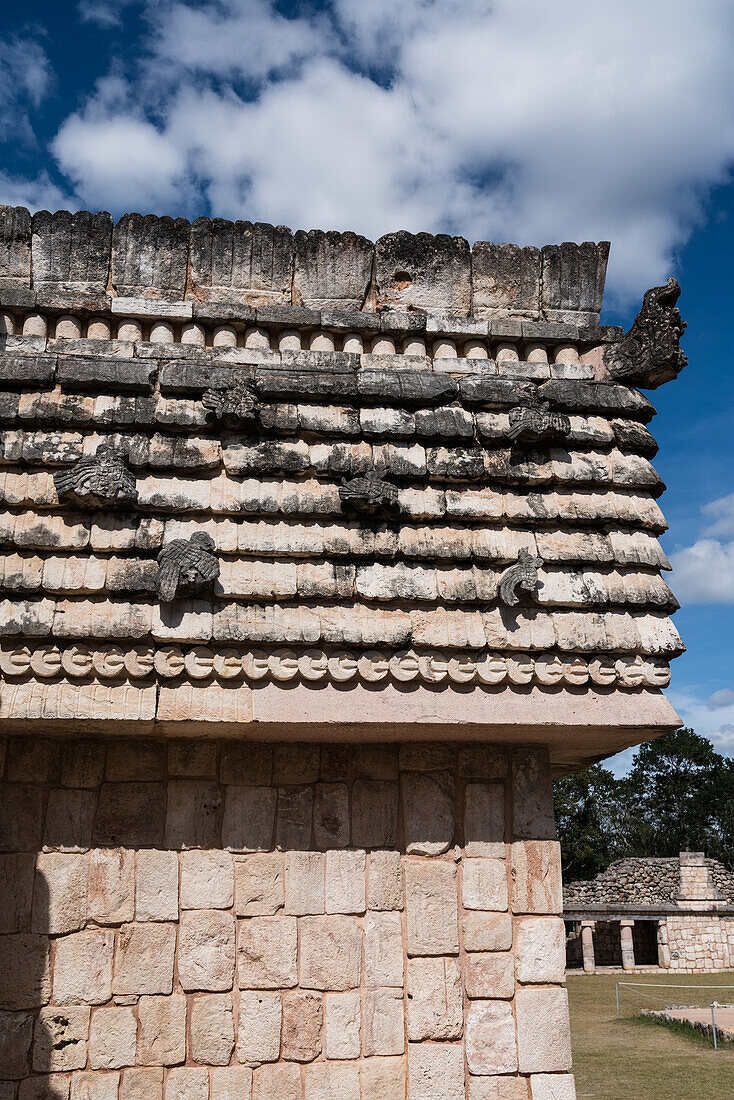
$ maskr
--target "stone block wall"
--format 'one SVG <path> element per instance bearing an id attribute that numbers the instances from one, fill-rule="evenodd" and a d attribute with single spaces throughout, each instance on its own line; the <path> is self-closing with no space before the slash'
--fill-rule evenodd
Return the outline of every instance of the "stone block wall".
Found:
<path id="1" fill-rule="evenodd" d="M 729 971 L 734 965 L 734 918 L 725 916 L 682 914 L 668 917 L 665 922 L 670 955 L 670 969 L 689 972 Z"/>
<path id="2" fill-rule="evenodd" d="M 553 830 L 549 766 L 545 753 L 483 745 L 304 745 L 231 742 L 71 741 L 12 738 L 2 748 L 0 818 L 0 1100 L 552 1100 L 572 1100 L 559 853 Z"/>

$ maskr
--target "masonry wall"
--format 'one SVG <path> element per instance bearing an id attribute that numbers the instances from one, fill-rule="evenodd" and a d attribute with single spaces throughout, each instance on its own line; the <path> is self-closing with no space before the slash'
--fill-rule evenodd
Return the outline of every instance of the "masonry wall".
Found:
<path id="1" fill-rule="evenodd" d="M 547 756 L 493 746 L 404 745 L 354 746 L 194 742 L 50 741 L 18 737 L 7 742 L 0 808 L 0 1100 L 209 1100 L 405 1100 L 566 1100 L 573 1096 L 566 1001 L 559 851 L 554 840 Z"/>
<path id="2" fill-rule="evenodd" d="M 684 971 L 704 971 L 730 970 L 734 965 L 734 918 L 727 916 L 683 914 L 667 917 L 666 923 L 670 956 L 670 969 Z"/>

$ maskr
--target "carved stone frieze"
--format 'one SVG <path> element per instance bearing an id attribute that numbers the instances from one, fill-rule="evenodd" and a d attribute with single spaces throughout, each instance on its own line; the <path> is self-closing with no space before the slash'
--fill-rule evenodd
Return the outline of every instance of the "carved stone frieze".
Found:
<path id="1" fill-rule="evenodd" d="M 219 576 L 220 568 L 215 552 L 215 542 L 207 532 L 196 532 L 188 540 L 177 539 L 167 544 L 157 557 L 159 569 L 156 584 L 157 595 L 161 602 L 170 602 L 180 596 L 197 594 L 208 589 Z"/>
<path id="2" fill-rule="evenodd" d="M 222 389 L 208 389 L 203 393 L 202 401 L 205 407 L 214 414 L 215 418 L 229 427 L 236 427 L 247 424 L 252 424 L 256 419 L 259 403 L 259 399 L 254 381 L 247 379 L 236 382 L 233 386 Z"/>
<path id="3" fill-rule="evenodd" d="M 339 493 L 342 505 L 345 509 L 365 514 L 375 515 L 380 513 L 395 512 L 398 508 L 398 490 L 396 486 L 374 471 L 369 473 L 349 480 L 344 479 L 339 489 Z"/>
<path id="4" fill-rule="evenodd" d="M 54 483 L 59 499 L 70 498 L 80 504 L 95 507 L 104 507 L 112 503 L 134 504 L 138 498 L 135 476 L 127 466 L 124 453 L 112 445 L 104 443 L 98 446 L 95 455 L 83 455 L 71 468 L 54 472 Z"/>
<path id="5" fill-rule="evenodd" d="M 527 443 L 534 443 L 568 437 L 571 429 L 570 419 L 566 414 L 552 411 L 548 402 L 540 402 L 534 405 L 514 407 L 509 413 L 509 436 L 511 440 Z"/>
<path id="6" fill-rule="evenodd" d="M 654 388 L 674 378 L 687 363 L 687 358 L 680 347 L 680 340 L 686 326 L 676 305 L 681 287 L 676 279 L 670 277 L 665 285 L 649 289 L 644 295 L 642 307 L 631 327 L 619 342 L 608 347 L 605 353 L 604 362 L 612 378 L 645 388 Z"/>
<path id="7" fill-rule="evenodd" d="M 522 548 L 519 552 L 517 562 L 503 571 L 500 577 L 498 587 L 499 601 L 507 606 L 515 606 L 520 601 L 517 592 L 518 588 L 526 592 L 531 593 L 535 591 L 538 585 L 538 570 L 543 564 L 542 559 L 533 555 L 528 548 Z"/>

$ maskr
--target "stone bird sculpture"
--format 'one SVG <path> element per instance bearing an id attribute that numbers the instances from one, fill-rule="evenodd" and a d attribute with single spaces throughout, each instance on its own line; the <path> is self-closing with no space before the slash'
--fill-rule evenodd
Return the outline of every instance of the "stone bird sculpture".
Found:
<path id="1" fill-rule="evenodd" d="M 95 455 L 83 455 L 71 468 L 54 472 L 54 482 L 59 498 L 74 498 L 81 504 L 103 507 L 112 503 L 135 503 L 138 498 L 135 477 L 126 464 L 124 453 L 110 444 L 102 443 L 97 448 Z"/>
<path id="2" fill-rule="evenodd" d="M 251 380 L 247 379 L 238 381 L 232 386 L 222 389 L 209 388 L 203 393 L 202 401 L 205 407 L 214 414 L 217 420 L 221 421 L 230 426 L 235 427 L 255 420 L 259 404 L 255 383 Z"/>
<path id="3" fill-rule="evenodd" d="M 511 440 L 532 443 L 558 438 L 566 438 L 570 432 L 570 418 L 565 414 L 551 411 L 548 402 L 540 402 L 536 405 L 520 406 L 511 409 L 509 413 L 509 429 L 508 434 Z"/>
<path id="4" fill-rule="evenodd" d="M 157 595 L 161 602 L 170 602 L 179 596 L 197 594 L 211 586 L 219 575 L 220 569 L 215 552 L 215 542 L 207 532 L 196 532 L 188 540 L 182 539 L 173 540 L 165 546 L 158 556 L 158 574 L 156 584 Z"/>
<path id="5" fill-rule="evenodd" d="M 530 593 L 534 592 L 538 585 L 538 569 L 543 563 L 542 559 L 531 554 L 528 548 L 522 548 L 519 552 L 517 562 L 503 571 L 499 578 L 498 592 L 500 601 L 507 606 L 515 606 L 520 601 L 517 592 L 518 588 Z"/>
<path id="6" fill-rule="evenodd" d="M 354 511 L 369 514 L 375 514 L 385 511 L 395 510 L 398 505 L 398 490 L 396 486 L 386 480 L 379 474 L 374 471 L 350 480 L 343 479 L 342 483 L 339 488 L 339 494 L 343 506 Z"/>

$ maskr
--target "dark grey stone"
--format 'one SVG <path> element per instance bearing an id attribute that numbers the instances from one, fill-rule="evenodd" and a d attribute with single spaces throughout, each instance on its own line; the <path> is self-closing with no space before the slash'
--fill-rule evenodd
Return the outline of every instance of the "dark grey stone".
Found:
<path id="1" fill-rule="evenodd" d="M 295 449 L 293 444 L 277 441 L 254 442 L 248 439 L 244 449 L 241 440 L 231 439 L 224 444 L 225 452 L 232 451 L 232 458 L 224 464 L 236 473 L 257 474 L 291 474 L 302 473 L 310 467 L 309 455 Z"/>
<path id="2" fill-rule="evenodd" d="M 258 368 L 256 376 L 258 391 L 261 397 L 283 398 L 320 397 L 339 399 L 356 396 L 358 392 L 357 375 L 351 372 L 337 373 L 328 371 L 291 371 L 287 372 L 266 368 Z"/>
<path id="3" fill-rule="evenodd" d="M 372 516 L 397 512 L 399 505 L 398 488 L 374 471 L 350 480 L 343 480 L 339 490 L 340 499 L 344 510 Z"/>
<path id="4" fill-rule="evenodd" d="M 186 288 L 190 226 L 186 219 L 133 214 L 124 215 L 114 227 L 113 234 L 111 275 L 112 283 L 118 295 L 128 297 L 144 296 L 172 301 L 183 299 Z"/>
<path id="5" fill-rule="evenodd" d="M 645 293 L 642 307 L 630 329 L 618 343 L 607 347 L 603 358 L 610 376 L 646 388 L 655 388 L 667 381 L 674 379 L 687 363 L 687 358 L 680 347 L 680 340 L 686 326 L 676 305 L 680 292 L 680 286 L 675 278 L 669 278 L 665 286 L 651 288 Z"/>
<path id="6" fill-rule="evenodd" d="M 138 361 L 125 361 L 113 358 L 107 359 L 99 357 L 59 357 L 57 377 L 61 385 L 69 388 L 125 390 L 151 391 L 157 372 L 156 362 Z"/>
<path id="7" fill-rule="evenodd" d="M 0 352 L 0 382 L 25 388 L 23 383 L 31 383 L 37 386 L 45 384 L 52 385 L 56 368 L 56 355 L 17 355 Z"/>
<path id="8" fill-rule="evenodd" d="M 621 420 L 613 420 L 611 424 L 617 445 L 620 450 L 652 458 L 658 453 L 658 446 L 654 438 L 646 427 L 633 421 Z"/>
<path id="9" fill-rule="evenodd" d="M 320 230 L 296 231 L 295 239 L 293 294 L 294 301 L 315 308 L 362 309 L 368 294 L 373 270 L 374 245 L 368 239 L 352 232 L 324 232 Z"/>
<path id="10" fill-rule="evenodd" d="M 476 242 L 472 250 L 472 314 L 481 317 L 491 317 L 495 311 L 503 310 L 532 317 L 538 316 L 540 305 L 541 256 L 539 249 L 532 247 L 521 248 L 512 244 L 495 244 L 488 242 Z"/>
<path id="11" fill-rule="evenodd" d="M 518 406 L 509 411 L 509 439 L 525 443 L 534 443 L 547 440 L 565 439 L 569 435 L 571 427 L 569 418 L 565 413 L 551 412 L 548 402 L 541 402 L 533 406 Z"/>
<path id="12" fill-rule="evenodd" d="M 522 321 L 522 334 L 524 339 L 555 342 L 573 342 L 579 339 L 579 327 L 570 323 Z"/>
<path id="13" fill-rule="evenodd" d="M 40 211 L 32 216 L 32 260 L 33 284 L 35 289 L 55 289 L 68 292 L 78 291 L 91 295 L 104 295 L 107 288 L 110 269 L 113 225 L 111 215 L 105 212 L 93 213 L 84 210 L 73 214 L 68 211 L 59 211 L 52 214 L 47 211 Z"/>
<path id="14" fill-rule="evenodd" d="M 88 293 L 81 289 L 70 290 L 66 288 L 58 289 L 52 285 L 47 284 L 43 287 L 39 288 L 36 294 L 36 305 L 39 310 L 47 310 L 59 313 L 66 313 L 79 315 L 102 314 L 108 313 L 112 299 L 102 293 Z"/>
<path id="15" fill-rule="evenodd" d="M 258 421 L 264 432 L 279 433 L 290 435 L 298 432 L 299 424 L 297 405 L 281 403 L 261 406 L 258 413 Z"/>
<path id="16" fill-rule="evenodd" d="M 220 569 L 216 555 L 214 541 L 208 533 L 198 530 L 188 540 L 176 539 L 167 544 L 158 556 L 158 573 L 156 581 L 156 590 L 159 600 L 164 603 L 170 602 L 180 596 L 196 595 L 211 588 L 219 575 Z"/>
<path id="17" fill-rule="evenodd" d="M 297 371 L 304 370 L 309 371 L 321 369 L 334 373 L 353 373 L 359 368 L 361 361 L 360 355 L 354 353 L 327 351 L 286 351 L 281 352 L 281 363 L 284 371 L 289 370 Z"/>
<path id="18" fill-rule="evenodd" d="M 97 448 L 95 455 L 86 455 L 80 458 L 71 469 L 55 472 L 54 482 L 58 496 L 62 499 L 70 498 L 80 505 L 96 507 L 106 507 L 112 503 L 119 505 L 136 503 L 138 497 L 135 477 L 127 466 L 124 453 L 108 443 L 102 443 Z"/>
<path id="19" fill-rule="evenodd" d="M 418 435 L 448 440 L 462 438 L 473 438 L 474 432 L 473 417 L 463 409 L 455 407 L 431 409 L 418 409 L 415 413 L 415 421 L 416 431 Z"/>
<path id="20" fill-rule="evenodd" d="M 256 312 L 258 325 L 289 328 L 318 328 L 321 324 L 321 314 L 318 309 L 274 303 L 258 306 Z"/>
<path id="21" fill-rule="evenodd" d="M 238 380 L 233 384 L 230 380 L 225 388 L 209 388 L 203 394 L 202 403 L 215 419 L 230 427 L 237 427 L 244 424 L 252 424 L 256 421 L 259 402 L 254 381 L 250 378 Z"/>
<path id="22" fill-rule="evenodd" d="M 454 448 L 428 448 L 426 454 L 428 474 L 443 480 L 482 480 L 485 476 L 485 454 L 482 450 L 459 447 Z"/>
<path id="23" fill-rule="evenodd" d="M 503 571 L 498 582 L 498 600 L 506 606 L 516 606 L 519 602 L 518 589 L 528 593 L 533 593 L 537 589 L 539 581 L 538 570 L 543 564 L 542 559 L 533 555 L 527 547 L 519 550 L 517 562 Z"/>
<path id="24" fill-rule="evenodd" d="M 162 365 L 160 376 L 160 388 L 162 393 L 200 394 L 209 388 L 224 388 L 228 385 L 236 384 L 253 378 L 253 370 L 246 368 L 211 367 L 183 361 L 169 362 Z"/>
<path id="25" fill-rule="evenodd" d="M 459 380 L 459 391 L 462 402 L 469 405 L 486 405 L 504 407 L 512 407 L 518 405 L 535 403 L 537 388 L 534 383 L 508 379 L 503 379 L 484 376 L 472 378 L 463 378 Z"/>
<path id="26" fill-rule="evenodd" d="M 369 398 L 376 403 L 383 400 L 394 401 L 399 404 L 413 405 L 432 404 L 450 401 L 456 397 L 458 390 L 456 381 L 447 375 L 435 375 L 427 372 L 404 370 L 395 371 L 372 369 L 364 369 L 359 372 L 358 379 L 359 394 L 363 397 Z"/>
<path id="27" fill-rule="evenodd" d="M 448 312 L 467 317 L 471 308 L 471 262 L 468 242 L 464 238 L 422 233 L 416 234 L 400 231 L 380 238 L 375 244 L 375 273 L 378 304 L 407 309 L 416 309 L 428 312 Z"/>
<path id="28" fill-rule="evenodd" d="M 365 311 L 333 309 L 321 309 L 321 323 L 323 328 L 337 332 L 354 332 L 367 335 L 376 333 L 380 331 L 380 318 L 378 314 Z"/>
<path id="29" fill-rule="evenodd" d="M 135 344 L 135 356 L 142 359 L 167 359 L 199 361 L 209 361 L 209 352 L 205 348 L 195 345 L 183 344 L 179 342 L 163 343 L 140 341 Z"/>
<path id="30" fill-rule="evenodd" d="M 492 318 L 489 322 L 489 331 L 491 335 L 497 338 L 511 340 L 520 339 L 522 335 L 522 322 L 520 319 L 507 317 L 501 317 L 497 318 Z"/>
<path id="31" fill-rule="evenodd" d="M 657 412 L 650 402 L 635 390 L 623 385 L 594 383 L 581 381 L 553 379 L 539 387 L 538 396 L 540 400 L 549 401 L 551 408 L 562 408 L 570 411 L 587 412 L 616 415 L 627 414 L 647 424 Z"/>
<path id="32" fill-rule="evenodd" d="M 560 245 L 545 245 L 542 250 L 542 286 L 541 307 L 545 309 L 590 311 L 598 313 L 601 306 L 609 249 L 609 242 L 585 242 L 581 245 L 571 242 L 565 242 Z"/>
<path id="33" fill-rule="evenodd" d="M 31 287 L 31 214 L 26 208 L 0 205 L 0 290 L 17 286 Z"/>
<path id="34" fill-rule="evenodd" d="M 412 334 L 422 334 L 426 332 L 426 317 L 425 313 L 391 311 L 387 310 L 379 313 L 380 327 L 381 331 L 390 335 L 404 336 Z"/>
<path id="35" fill-rule="evenodd" d="M 125 426 L 141 426 L 154 425 L 156 418 L 156 398 L 120 394 L 116 396 L 113 402 L 101 411 L 95 411 L 94 419 L 95 423 L 102 424 Z"/>
<path id="36" fill-rule="evenodd" d="M 245 324 L 254 324 L 256 320 L 256 306 L 233 301 L 194 302 L 193 304 L 193 317 L 199 321 L 220 323 L 239 322 Z"/>
<path id="37" fill-rule="evenodd" d="M 9 425 L 14 423 L 17 417 L 20 397 L 17 393 L 0 392 L 0 421 L 5 425 Z"/>
<path id="38" fill-rule="evenodd" d="M 159 573 L 157 564 L 154 560 L 136 559 L 119 559 L 117 569 L 108 573 L 105 585 L 105 590 L 113 592 L 135 592 L 150 593 L 155 592 Z"/>
<path id="39" fill-rule="evenodd" d="M 5 281 L 0 274 L 0 305 L 12 309 L 28 309 L 32 310 L 36 304 L 36 292 L 19 284 L 15 284 Z"/>
<path id="40" fill-rule="evenodd" d="M 624 331 L 621 326 L 612 326 L 592 325 L 579 328 L 578 337 L 580 342 L 596 345 L 604 343 L 610 343 L 617 342 L 622 336 Z"/>
<path id="41" fill-rule="evenodd" d="M 222 219 L 198 218 L 191 226 L 191 287 L 199 300 L 215 301 L 221 299 L 228 302 L 236 298 L 253 305 L 275 302 L 288 304 L 292 302 L 293 236 L 289 228 L 245 221 L 232 222 Z"/>

